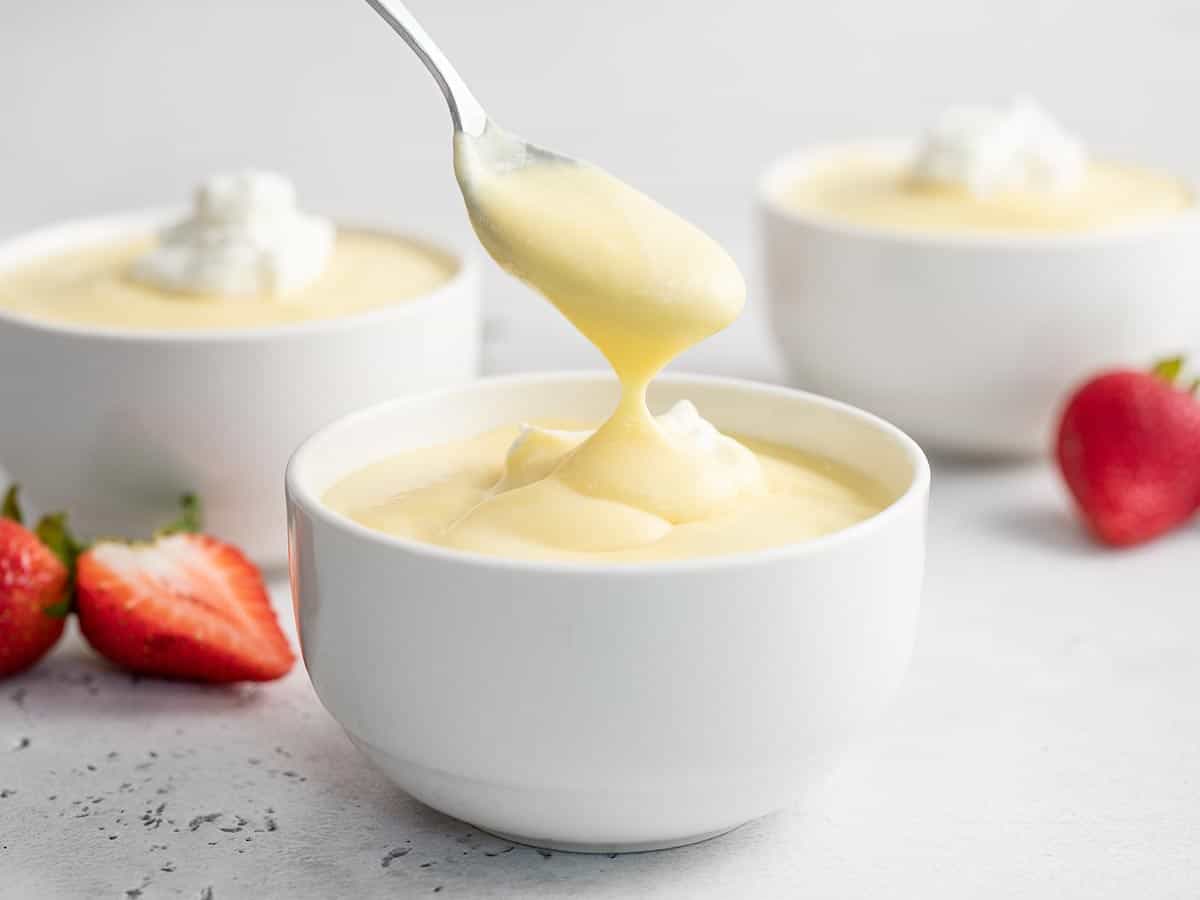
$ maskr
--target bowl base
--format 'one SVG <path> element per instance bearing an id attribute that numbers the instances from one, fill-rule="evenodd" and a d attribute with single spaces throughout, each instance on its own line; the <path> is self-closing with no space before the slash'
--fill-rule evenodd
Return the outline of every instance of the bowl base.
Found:
<path id="1" fill-rule="evenodd" d="M 410 762 L 380 749 L 346 729 L 346 734 L 354 745 L 400 788 L 420 803 L 506 841 L 530 847 L 576 853 L 603 854 L 647 852 L 685 846 L 716 838 L 771 812 L 770 808 L 742 809 L 730 823 L 714 829 L 692 832 L 683 821 L 660 822 L 657 829 L 628 829 L 622 818 L 604 817 L 606 824 L 583 830 L 578 828 L 579 819 L 588 817 L 586 810 L 569 817 L 554 816 L 547 822 L 546 810 L 562 810 L 564 795 L 526 790 L 513 791 Z M 510 823 L 544 828 L 559 832 L 561 838 L 505 828 Z M 587 830 L 603 835 L 606 831 L 615 838 L 588 839 Z M 623 840 L 618 837 L 623 832 L 641 839 Z M 514 814 L 517 807 L 525 810 L 523 815 Z"/>
<path id="2" fill-rule="evenodd" d="M 500 839 L 516 844 L 533 848 L 584 854 L 618 854 L 650 852 L 678 848 L 711 840 L 729 833 L 749 823 L 740 823 L 729 827 L 725 827 L 704 833 L 676 838 L 640 842 L 586 843 L 561 842 L 550 839 L 529 837 L 476 826 L 480 830 Z"/>

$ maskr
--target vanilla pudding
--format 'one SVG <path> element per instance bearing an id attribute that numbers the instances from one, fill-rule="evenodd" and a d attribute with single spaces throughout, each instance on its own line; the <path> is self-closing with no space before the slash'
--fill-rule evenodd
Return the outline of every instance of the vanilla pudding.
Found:
<path id="1" fill-rule="evenodd" d="M 1044 111 L 1025 101 L 1001 110 L 969 108 L 947 111 L 918 139 L 856 141 L 803 149 L 776 160 L 760 179 L 759 208 L 764 266 L 773 328 L 795 384 L 876 411 L 943 451 L 986 457 L 1030 457 L 1046 453 L 1064 392 L 1085 372 L 1102 369 L 1115 361 L 1160 358 L 1200 328 L 1200 255 L 1200 212 L 1191 187 L 1167 174 L 1099 159 Z"/>
<path id="2" fill-rule="evenodd" d="M 656 420 L 645 404 L 650 380 L 676 355 L 731 323 L 745 304 L 745 286 L 734 261 L 705 234 L 647 197 L 591 165 L 549 160 L 499 172 L 483 163 L 489 132 L 476 139 L 459 133 L 455 147 L 456 167 L 480 241 L 503 266 L 545 295 L 610 361 L 623 390 L 610 419 L 588 430 L 521 425 L 406 454 L 353 473 L 325 494 L 326 505 L 368 526 L 397 535 L 490 555 L 545 559 L 648 560 L 707 556 L 792 543 L 847 527 L 880 511 L 890 499 L 865 477 L 835 464 L 780 447 L 739 441 L 719 433 L 691 404 L 681 403 Z"/>
<path id="3" fill-rule="evenodd" d="M 608 561 L 647 561 L 720 555 L 800 542 L 845 528 L 876 513 L 891 501 L 894 495 L 864 475 L 819 456 L 761 441 L 712 435 L 745 456 L 746 467 L 761 483 L 717 511 L 676 521 L 641 507 L 573 492 L 561 479 L 550 477 L 595 431 L 511 426 L 492 430 L 468 439 L 406 452 L 356 471 L 329 490 L 324 502 L 364 525 L 389 534 L 463 550 L 512 558 Z M 666 434 L 703 423 L 693 405 L 683 400 L 657 419 Z"/>
<path id="4" fill-rule="evenodd" d="M 36 319 L 95 328 L 172 331 L 256 328 L 344 316 L 427 295 L 448 282 L 457 273 L 458 262 L 442 251 L 410 239 L 370 230 L 335 229 L 331 223 L 297 210 L 293 186 L 279 176 L 266 172 L 213 177 L 198 189 L 192 214 L 158 235 L 148 234 L 66 250 L 0 272 L 0 310 Z"/>
<path id="5" fill-rule="evenodd" d="M 1168 174 L 1133 165 L 1089 158 L 1080 143 L 1037 106 L 1024 100 L 1003 111 L 970 107 L 947 110 L 910 151 L 898 154 L 879 149 L 848 147 L 844 152 L 828 154 L 791 183 L 780 188 L 780 201 L 797 212 L 877 228 L 936 232 L 1063 233 L 1084 232 L 1164 218 L 1194 206 L 1194 194 L 1184 182 Z"/>
<path id="6" fill-rule="evenodd" d="M 910 161 L 862 150 L 847 150 L 844 154 L 822 161 L 800 180 L 785 188 L 782 198 L 792 209 L 854 224 L 898 230 L 916 230 L 946 232 L 1001 232 L 1060 233 L 1083 232 L 1171 215 L 1194 205 L 1192 194 L 1182 182 L 1169 175 L 1134 166 L 1098 161 L 1089 161 L 1082 185 L 1071 192 L 1047 193 L 1026 189 L 1011 189 L 980 195 L 963 186 L 913 179 Z"/>
<path id="7" fill-rule="evenodd" d="M 448 246 L 379 231 L 334 231 L 292 215 L 248 217 L 233 210 L 205 219 L 202 235 L 177 233 L 179 219 L 161 211 L 130 212 L 56 224 L 0 243 L 0 466 L 38 509 L 70 509 L 75 533 L 84 538 L 109 535 L 145 536 L 170 518 L 182 492 L 204 497 L 208 531 L 238 546 L 260 565 L 273 568 L 287 561 L 286 528 L 278 482 L 291 451 L 317 427 L 355 409 L 402 395 L 466 383 L 478 376 L 481 322 L 477 264 Z"/>
<path id="8" fill-rule="evenodd" d="M 372 463 L 419 453 L 434 467 L 438 446 L 451 448 L 446 468 L 457 470 L 463 445 L 489 439 L 489 459 L 502 459 L 517 422 L 602 421 L 618 401 L 618 386 L 607 372 L 559 372 L 486 378 L 460 388 L 401 398 L 342 418 L 311 437 L 292 457 L 287 475 L 293 599 L 305 664 L 320 700 L 377 768 L 417 799 L 473 825 L 538 846 L 607 852 L 657 849 L 707 838 L 798 800 L 872 724 L 895 691 L 911 655 L 920 599 L 929 468 L 918 446 L 898 430 L 863 411 L 784 387 L 670 372 L 655 378 L 648 395 L 655 410 L 691 402 L 729 432 L 801 451 L 804 463 L 831 459 L 878 479 L 891 501 L 882 513 L 832 535 L 755 552 L 704 556 L 679 561 L 611 562 L 603 555 L 525 559 L 461 552 L 367 528 L 330 508 L 327 497 L 344 477 Z M 499 703 L 488 685 L 501 685 L 514 702 Z"/>

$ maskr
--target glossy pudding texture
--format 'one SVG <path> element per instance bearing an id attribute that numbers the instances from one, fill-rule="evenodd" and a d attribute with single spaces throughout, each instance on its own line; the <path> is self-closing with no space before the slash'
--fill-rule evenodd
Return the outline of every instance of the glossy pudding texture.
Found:
<path id="1" fill-rule="evenodd" d="M 850 149 L 819 162 L 780 190 L 780 200 L 796 211 L 854 224 L 902 231 L 1071 233 L 1086 232 L 1171 216 L 1194 206 L 1194 196 L 1186 184 L 1172 176 L 1149 169 L 1105 161 L 1088 161 L 1080 184 L 1072 190 L 1046 191 L 1020 187 L 978 193 L 965 185 L 914 178 L 910 160 L 893 155 Z"/>
<path id="2" fill-rule="evenodd" d="M 134 277 L 135 267 L 156 247 L 157 239 L 152 235 L 65 251 L 0 273 L 0 309 L 37 319 L 95 328 L 174 331 L 253 328 L 339 317 L 426 295 L 451 279 L 458 269 L 453 257 L 414 241 L 369 230 L 338 230 L 327 264 L 316 278 L 288 293 L 241 296 L 165 289 Z"/>
<path id="3" fill-rule="evenodd" d="M 594 166 L 551 161 L 500 171 L 487 164 L 487 134 L 478 139 L 458 136 L 455 165 L 478 236 L 497 262 L 538 290 L 606 356 L 621 384 L 621 396 L 611 417 L 592 429 L 513 425 L 448 445 L 415 450 L 351 474 L 325 494 L 327 505 L 374 529 L 435 544 L 497 556 L 542 559 L 637 561 L 709 556 L 794 543 L 844 528 L 878 512 L 889 500 L 870 478 L 790 449 L 723 436 L 686 401 L 656 419 L 646 406 L 646 385 L 674 356 L 733 322 L 745 303 L 745 285 L 733 260 L 709 237 L 657 203 Z"/>
<path id="4" fill-rule="evenodd" d="M 593 431 L 577 425 L 565 433 L 546 424 L 524 432 L 516 426 L 497 429 L 460 441 L 413 450 L 363 468 L 333 486 L 323 501 L 363 525 L 389 534 L 453 548 L 509 558 L 628 562 L 715 556 L 801 542 L 843 529 L 879 512 L 892 499 L 878 483 L 848 467 L 791 448 L 739 437 L 757 473 L 754 488 L 704 513 L 673 517 L 638 504 L 582 493 L 561 477 L 550 477 Z"/>

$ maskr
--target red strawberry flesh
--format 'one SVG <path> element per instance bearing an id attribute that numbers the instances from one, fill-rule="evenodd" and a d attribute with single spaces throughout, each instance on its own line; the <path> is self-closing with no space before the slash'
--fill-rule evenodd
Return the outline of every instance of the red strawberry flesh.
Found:
<path id="1" fill-rule="evenodd" d="M 91 645 L 109 660 L 135 672 L 211 682 L 262 681 L 279 678 L 291 669 L 295 658 L 280 628 L 258 569 L 237 549 L 205 535 L 177 534 L 145 544 L 99 543 L 79 558 L 77 574 L 77 610 L 82 631 Z"/>

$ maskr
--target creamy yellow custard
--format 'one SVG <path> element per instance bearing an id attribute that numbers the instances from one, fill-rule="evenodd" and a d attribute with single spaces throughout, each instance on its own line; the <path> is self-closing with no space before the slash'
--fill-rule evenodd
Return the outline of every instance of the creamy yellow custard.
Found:
<path id="1" fill-rule="evenodd" d="M 425 295 L 447 282 L 457 271 L 457 263 L 451 256 L 413 241 L 373 231 L 339 229 L 327 267 L 313 282 L 281 296 L 240 297 L 172 291 L 149 285 L 132 277 L 133 267 L 156 244 L 153 237 L 102 244 L 56 254 L 0 273 L 0 309 L 44 320 L 98 328 L 177 331 L 263 327 L 350 315 Z"/>
<path id="2" fill-rule="evenodd" d="M 1070 190 L 1052 191 L 1012 189 L 978 193 L 963 185 L 922 180 L 912 175 L 909 161 L 862 152 L 849 151 L 820 163 L 781 190 L 779 199 L 796 211 L 860 225 L 907 231 L 1052 234 L 1086 232 L 1174 215 L 1195 205 L 1192 191 L 1179 179 L 1150 169 L 1095 160 L 1087 163 L 1079 185 Z"/>
<path id="3" fill-rule="evenodd" d="M 355 472 L 331 488 L 323 499 L 330 507 L 370 527 L 422 541 L 491 555 L 520 558 L 620 561 L 679 559 L 751 550 L 802 541 L 847 527 L 879 511 L 889 501 L 871 480 L 835 464 L 791 450 L 722 436 L 687 403 L 656 420 L 646 406 L 646 385 L 674 356 L 734 321 L 745 303 L 745 285 L 733 260 L 705 234 L 649 198 L 592 165 L 545 161 L 513 169 L 491 165 L 484 139 L 457 136 L 455 165 L 477 235 L 499 263 L 545 295 L 607 358 L 621 382 L 621 398 L 611 417 L 592 431 L 510 427 L 451 444 L 416 450 Z"/>
<path id="4" fill-rule="evenodd" d="M 628 562 L 720 555 L 800 542 L 843 529 L 878 512 L 890 499 L 880 485 L 850 468 L 789 448 L 740 437 L 738 441 L 752 453 L 762 476 L 761 488 L 711 514 L 675 522 L 655 513 L 600 497 L 575 494 L 559 480 L 546 478 L 577 447 L 576 438 L 532 451 L 507 453 L 521 431 L 515 426 L 487 432 L 465 440 L 411 451 L 361 469 L 335 485 L 323 498 L 326 504 L 366 526 L 382 532 L 452 548 L 512 558 Z"/>

